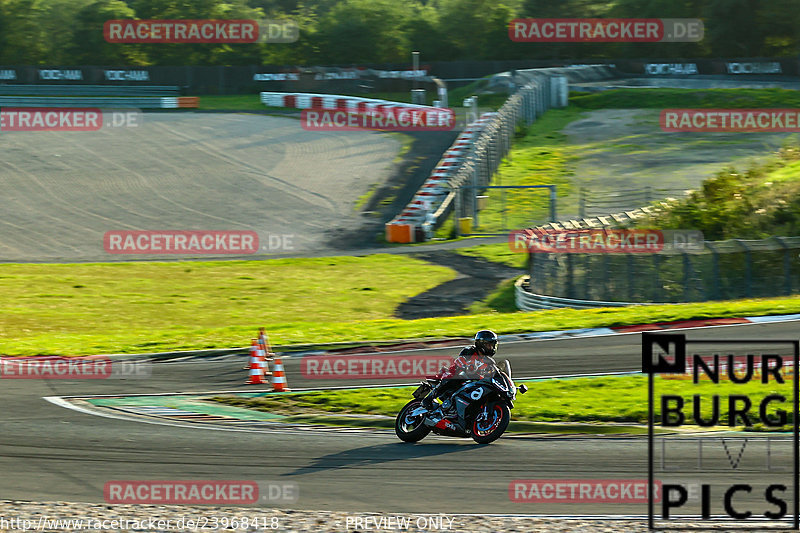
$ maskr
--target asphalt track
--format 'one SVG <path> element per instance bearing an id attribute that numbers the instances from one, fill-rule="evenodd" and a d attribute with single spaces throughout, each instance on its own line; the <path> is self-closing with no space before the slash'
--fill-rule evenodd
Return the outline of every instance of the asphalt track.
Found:
<path id="1" fill-rule="evenodd" d="M 125 479 L 266 480 L 297 482 L 301 498 L 285 508 L 345 511 L 549 514 L 645 514 L 643 504 L 540 504 L 511 502 L 508 495 L 509 482 L 520 479 L 647 478 L 646 441 L 639 437 L 507 437 L 485 447 L 466 440 L 430 436 L 417 445 L 401 444 L 392 433 L 381 431 L 222 431 L 191 425 L 181 427 L 102 417 L 67 409 L 44 400 L 48 396 L 137 394 L 224 390 L 252 390 L 243 385 L 242 359 L 228 356 L 215 359 L 190 358 L 155 364 L 152 377 L 142 380 L 2 380 L 0 419 L 0 492 L 6 499 L 102 502 L 104 482 Z M 504 343 L 501 355 L 513 360 L 516 376 L 539 376 L 634 371 L 641 367 L 639 334 Z M 685 330 L 689 339 L 713 339 L 722 342 L 733 339 L 797 339 L 797 321 Z M 764 471 L 765 447 L 751 445 L 734 475 L 736 480 L 750 479 L 754 484 L 791 476 L 773 469 L 791 464 L 788 448 L 776 442 L 771 451 L 772 471 Z M 705 467 L 711 471 L 697 472 L 690 463 L 680 472 L 663 473 L 662 479 L 733 482 L 718 439 L 711 439 L 705 449 Z M 298 358 L 285 361 L 291 387 L 361 385 L 380 381 L 309 380 L 301 378 Z M 697 441 L 670 443 L 669 456 L 694 457 Z M 443 353 L 437 349 L 414 353 Z M 737 451 L 741 444 L 728 442 Z"/>
<path id="2" fill-rule="evenodd" d="M 339 236 L 362 228 L 366 220 L 354 207 L 357 198 L 388 179 L 401 144 L 395 136 L 365 131 L 343 132 L 317 132 L 301 130 L 296 119 L 244 113 L 143 113 L 134 126 L 75 132 L 36 131 L 3 133 L 0 142 L 4 156 L 0 166 L 0 261 L 105 261 L 177 257 L 116 255 L 105 252 L 102 239 L 106 232 L 120 230 L 246 230 L 258 233 L 262 253 L 322 253 L 342 248 Z"/>

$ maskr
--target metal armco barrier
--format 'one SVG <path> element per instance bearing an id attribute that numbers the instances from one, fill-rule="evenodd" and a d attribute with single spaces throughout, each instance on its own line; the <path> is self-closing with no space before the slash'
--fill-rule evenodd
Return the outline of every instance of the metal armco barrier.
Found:
<path id="1" fill-rule="evenodd" d="M 612 307 L 622 307 L 632 305 L 641 305 L 628 302 L 613 302 L 586 300 L 579 300 L 535 294 L 525 289 L 529 282 L 529 276 L 524 276 L 515 281 L 515 302 L 518 309 L 525 311 L 532 311 L 549 309 L 568 308 L 589 308 Z"/>
<path id="2" fill-rule="evenodd" d="M 461 134 L 405 209 L 386 225 L 386 239 L 390 242 L 411 242 L 430 239 L 434 231 L 452 211 L 455 220 L 474 215 L 477 208 L 473 197 L 479 193 L 480 187 L 489 185 L 494 174 L 511 147 L 513 136 L 518 123 L 529 125 L 550 108 L 567 107 L 569 82 L 609 78 L 614 76 L 612 69 L 604 65 L 587 65 L 589 66 L 519 70 L 514 75 L 503 73 L 514 78 L 515 82 L 523 84 L 496 113 L 484 113 Z M 434 194 L 425 194 L 429 190 Z"/>
<path id="3" fill-rule="evenodd" d="M 800 286 L 800 268 L 797 257 L 800 252 L 800 236 L 794 237 L 774 237 L 758 240 L 733 239 L 722 241 L 705 241 L 702 249 L 689 250 L 674 248 L 656 253 L 612 253 L 596 254 L 574 253 L 530 253 L 528 285 L 517 287 L 540 299 L 544 295 L 553 302 L 595 301 L 608 302 L 615 300 L 622 306 L 627 302 L 654 302 L 673 303 L 787 296 L 793 294 Z M 517 301 L 529 306 L 524 294 L 518 292 Z M 563 223 L 555 229 L 567 228 Z"/>
<path id="4" fill-rule="evenodd" d="M 153 109 L 192 108 L 198 107 L 199 97 L 143 97 L 139 98 L 111 97 L 34 97 L 0 96 L 0 108 L 9 107 L 60 107 L 83 108 L 91 107 Z"/>

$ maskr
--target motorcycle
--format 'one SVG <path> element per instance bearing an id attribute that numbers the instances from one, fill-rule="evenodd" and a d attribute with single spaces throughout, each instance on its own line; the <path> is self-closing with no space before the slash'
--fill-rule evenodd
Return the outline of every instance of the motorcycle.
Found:
<path id="1" fill-rule="evenodd" d="M 528 389 L 524 384 L 517 387 L 511 377 L 511 367 L 509 361 L 505 360 L 505 373 L 495 366 L 492 373 L 481 379 L 469 381 L 455 392 L 451 393 L 445 403 L 450 403 L 449 410 L 443 411 L 444 417 L 436 415 L 438 405 L 434 402 L 433 409 L 427 409 L 421 402 L 441 380 L 429 378 L 420 384 L 413 394 L 414 399 L 407 403 L 396 416 L 395 431 L 398 437 L 405 442 L 418 442 L 431 432 L 444 436 L 471 438 L 481 444 L 490 443 L 499 438 L 506 430 L 510 421 L 510 411 L 513 407 L 517 392 L 524 394 Z M 466 427 L 459 426 L 455 406 L 456 396 L 462 397 L 466 396 L 470 401 L 464 412 Z"/>

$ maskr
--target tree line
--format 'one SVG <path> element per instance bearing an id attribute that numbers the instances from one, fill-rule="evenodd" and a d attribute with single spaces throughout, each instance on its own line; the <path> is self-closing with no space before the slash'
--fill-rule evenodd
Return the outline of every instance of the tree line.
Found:
<path id="1" fill-rule="evenodd" d="M 341 0 L 194 0 L 183 2 L 165 0 L 0 0 L 0 65 L 239 65 L 262 64 L 289 65 L 343 65 L 376 63 L 409 62 L 411 50 L 420 50 L 424 61 L 530 59 L 655 58 L 671 59 L 713 57 L 791 57 L 800 54 L 800 0 Z M 705 39 L 695 43 L 519 43 L 508 39 L 508 22 L 516 18 L 701 18 L 705 24 Z M 110 19 L 291 19 L 300 26 L 300 38 L 295 43 L 217 44 L 133 44 L 107 43 L 103 35 L 103 23 Z"/>

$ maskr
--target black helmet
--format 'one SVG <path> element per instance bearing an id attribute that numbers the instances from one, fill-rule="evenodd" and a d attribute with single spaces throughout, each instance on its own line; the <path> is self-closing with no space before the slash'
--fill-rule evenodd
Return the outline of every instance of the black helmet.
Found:
<path id="1" fill-rule="evenodd" d="M 496 354 L 498 342 L 498 338 L 496 334 L 489 330 L 482 330 L 477 332 L 474 339 L 475 348 L 483 355 L 488 356 L 492 356 Z"/>

